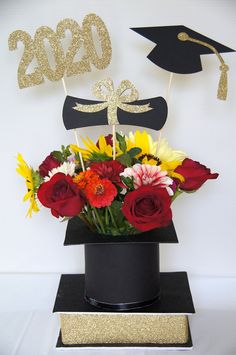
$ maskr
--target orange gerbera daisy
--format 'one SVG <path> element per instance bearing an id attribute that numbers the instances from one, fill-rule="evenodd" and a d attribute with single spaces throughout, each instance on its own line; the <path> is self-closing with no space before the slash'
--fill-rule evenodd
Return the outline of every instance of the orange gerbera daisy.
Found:
<path id="1" fill-rule="evenodd" d="M 91 185 L 95 183 L 99 180 L 100 182 L 100 178 L 99 175 L 94 172 L 95 171 L 89 170 L 85 170 L 87 171 L 81 172 L 73 178 L 73 182 L 77 184 L 77 185 L 81 190 L 85 190 L 86 186 L 91 184 Z"/>
<path id="2" fill-rule="evenodd" d="M 117 190 L 115 186 L 112 182 L 107 179 L 102 179 L 98 180 L 92 184 L 88 184 L 85 189 L 85 193 L 86 197 L 91 205 L 91 206 L 99 208 L 103 207 L 110 206 L 112 202 L 117 194 Z"/>

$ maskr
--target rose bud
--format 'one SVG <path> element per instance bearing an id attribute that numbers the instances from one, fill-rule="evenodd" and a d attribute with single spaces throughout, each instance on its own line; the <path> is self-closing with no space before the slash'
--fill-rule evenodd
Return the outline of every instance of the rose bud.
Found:
<path id="1" fill-rule="evenodd" d="M 182 163 L 182 165 L 178 166 L 174 171 L 178 173 L 184 177 L 185 181 L 179 183 L 179 187 L 181 190 L 188 191 L 194 191 L 198 189 L 209 179 L 215 179 L 217 178 L 219 174 L 217 173 L 211 173 L 210 169 L 196 161 L 191 160 L 193 159 L 186 158 Z"/>
<path id="2" fill-rule="evenodd" d="M 50 171 L 54 168 L 56 168 L 62 164 L 51 154 L 46 157 L 46 158 L 41 164 L 39 167 L 39 174 L 43 177 L 49 176 L 48 175 L 49 171 Z"/>

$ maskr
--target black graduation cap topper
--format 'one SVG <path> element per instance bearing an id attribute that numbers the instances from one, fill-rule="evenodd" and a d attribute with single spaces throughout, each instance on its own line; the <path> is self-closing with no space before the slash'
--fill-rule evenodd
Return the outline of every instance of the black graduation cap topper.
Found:
<path id="1" fill-rule="evenodd" d="M 221 75 L 218 92 L 218 98 L 222 99 L 226 99 L 227 93 L 227 73 L 228 67 L 219 53 L 230 52 L 234 52 L 234 50 L 227 47 L 182 25 L 175 26 L 150 27 L 130 28 L 158 45 L 151 51 L 147 57 L 150 60 L 155 64 L 164 69 L 173 73 L 186 74 L 195 73 L 202 70 L 200 55 L 205 54 L 216 54 L 221 63 L 220 68 L 222 74 Z"/>
<path id="2" fill-rule="evenodd" d="M 77 128 L 100 125 L 114 125 L 118 124 L 140 126 L 157 130 L 161 129 L 165 124 L 167 116 L 167 103 L 163 97 L 158 97 L 142 100 L 138 100 L 138 92 L 130 81 L 124 79 L 115 91 L 112 80 L 110 78 L 101 80 L 94 85 L 93 90 L 93 94 L 102 101 L 87 100 L 70 96 L 67 96 L 64 103 L 63 112 L 63 119 L 66 130 Z"/>

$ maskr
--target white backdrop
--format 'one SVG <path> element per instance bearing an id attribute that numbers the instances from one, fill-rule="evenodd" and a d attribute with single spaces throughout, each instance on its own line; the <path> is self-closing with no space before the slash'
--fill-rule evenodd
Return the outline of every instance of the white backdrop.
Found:
<path id="1" fill-rule="evenodd" d="M 25 189 L 24 181 L 15 172 L 17 152 L 21 152 L 27 161 L 33 166 L 37 167 L 50 151 L 70 142 L 74 141 L 72 134 L 64 130 L 61 113 L 64 100 L 64 94 L 61 82 L 54 83 L 47 81 L 41 85 L 22 90 L 18 88 L 16 77 L 17 67 L 22 54 L 22 45 L 17 51 L 9 52 L 7 43 L 9 34 L 16 29 L 22 29 L 33 35 L 36 29 L 42 25 L 55 28 L 60 19 L 70 17 L 81 23 L 86 14 L 93 12 L 99 15 L 107 25 L 112 42 L 113 52 L 112 62 L 108 68 L 103 71 L 94 70 L 90 73 L 66 79 L 69 94 L 85 98 L 92 98 L 91 87 L 94 82 L 110 75 L 117 86 L 122 79 L 130 79 L 138 89 L 141 99 L 165 94 L 169 77 L 169 73 L 152 64 L 146 57 L 154 45 L 128 28 L 133 27 L 183 24 L 236 50 L 236 1 L 228 0 L 128 0 L 111 1 L 107 0 L 50 0 L 31 1 L 27 0 L 0 0 L 1 35 L 0 49 L 1 91 L 1 138 L 0 142 L 1 166 L 1 227 L 0 272 L 56 272 L 71 273 L 84 271 L 83 246 L 63 247 L 64 234 L 66 226 L 50 215 L 50 211 L 43 209 L 31 219 L 24 218 L 28 205 L 21 202 Z M 184 150 L 194 159 L 206 164 L 215 172 L 219 172 L 220 176 L 217 180 L 207 182 L 203 188 L 193 195 L 182 195 L 173 204 L 174 220 L 179 240 L 179 245 L 161 245 L 161 270 L 186 270 L 195 275 L 236 276 L 235 259 L 236 240 L 235 227 L 235 158 L 236 142 L 235 138 L 236 86 L 236 54 L 223 54 L 226 63 L 230 66 L 228 100 L 224 102 L 216 99 L 216 92 L 220 73 L 218 59 L 213 55 L 203 56 L 202 61 L 204 70 L 198 74 L 186 75 L 174 75 L 169 106 L 169 114 L 164 133 L 173 147 Z M 100 132 L 96 129 L 89 129 L 89 135 L 95 138 Z"/>

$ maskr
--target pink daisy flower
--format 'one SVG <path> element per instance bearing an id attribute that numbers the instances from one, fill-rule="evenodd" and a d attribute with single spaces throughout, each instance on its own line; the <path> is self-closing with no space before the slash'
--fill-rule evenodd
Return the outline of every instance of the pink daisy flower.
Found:
<path id="1" fill-rule="evenodd" d="M 133 177 L 134 186 L 135 190 L 144 185 L 155 186 L 162 188 L 166 188 L 170 196 L 174 195 L 173 194 L 173 191 L 170 186 L 171 185 L 173 184 L 173 180 L 169 177 L 167 175 L 167 171 L 162 171 L 160 167 L 160 166 L 145 164 L 136 164 L 132 167 L 129 167 L 124 170 L 120 175 L 121 176 L 132 178 Z"/>

